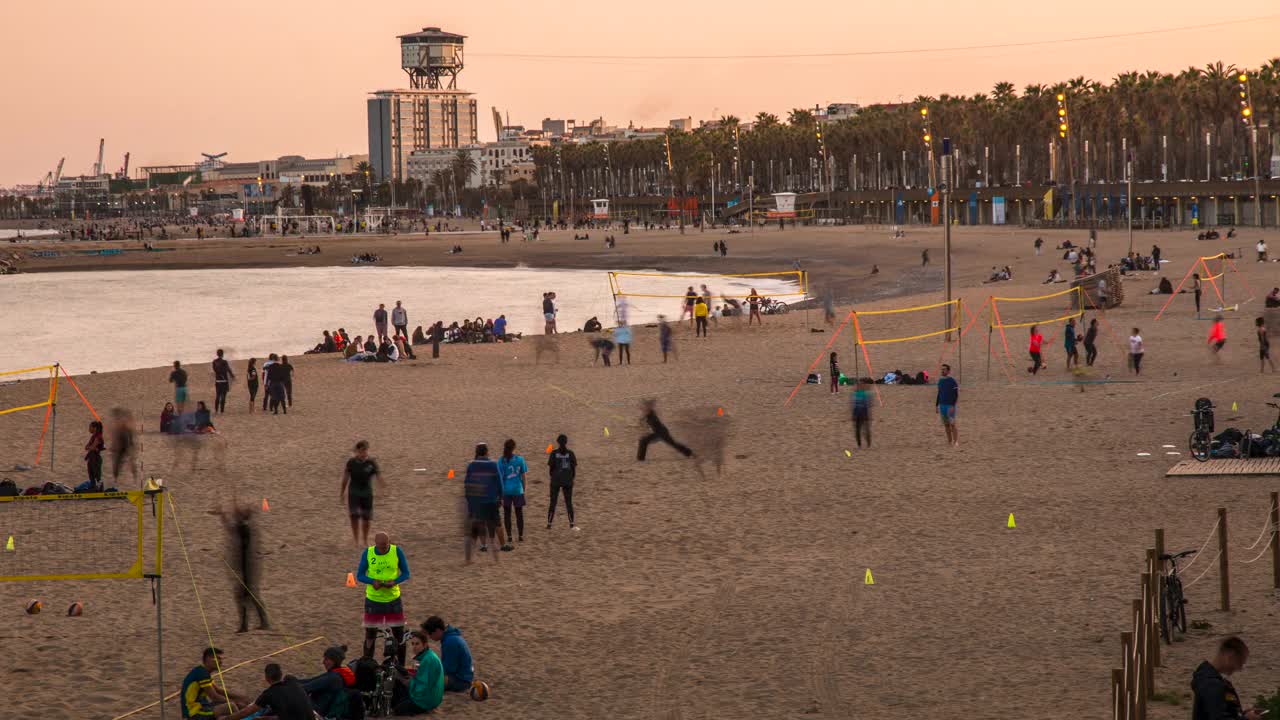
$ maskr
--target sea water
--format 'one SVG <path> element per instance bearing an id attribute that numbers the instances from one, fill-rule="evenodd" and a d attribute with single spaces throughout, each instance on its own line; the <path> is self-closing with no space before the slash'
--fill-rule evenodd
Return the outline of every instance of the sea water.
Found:
<path id="1" fill-rule="evenodd" d="M 510 333 L 542 333 L 542 293 L 556 291 L 559 331 L 579 330 L 594 315 L 607 327 L 615 324 L 614 300 L 606 271 L 517 268 L 503 269 L 363 266 L 256 269 L 138 270 L 36 273 L 0 277 L 0 371 L 60 362 L 73 374 L 170 365 L 175 359 L 191 365 L 211 361 L 217 348 L 225 348 L 229 359 L 262 358 L 272 352 L 297 356 L 321 342 L 322 331 L 344 327 L 352 337 L 374 333 L 373 312 L 383 302 L 389 313 L 399 299 L 407 310 L 409 330 L 443 320 L 446 326 L 457 320 L 506 316 Z M 796 285 L 778 279 L 691 276 L 675 278 L 624 277 L 627 292 L 674 295 L 705 283 L 713 294 L 744 296 L 753 287 L 765 296 L 796 293 Z M 669 298 L 627 297 L 625 310 L 629 324 L 651 322 L 660 314 L 678 318 L 682 300 Z"/>

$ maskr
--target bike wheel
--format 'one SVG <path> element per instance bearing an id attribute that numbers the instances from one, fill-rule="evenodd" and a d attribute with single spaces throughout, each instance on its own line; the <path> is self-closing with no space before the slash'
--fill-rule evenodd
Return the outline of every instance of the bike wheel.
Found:
<path id="1" fill-rule="evenodd" d="M 1200 431 L 1193 431 L 1189 439 L 1189 449 L 1190 453 L 1197 461 L 1206 462 L 1209 458 L 1209 445 L 1201 436 Z"/>
<path id="2" fill-rule="evenodd" d="M 1170 613 L 1171 604 L 1167 588 L 1160 598 L 1159 617 L 1159 627 L 1161 636 L 1167 644 L 1172 644 L 1173 640 L 1172 634 L 1172 630 L 1175 624 Z"/>
<path id="3" fill-rule="evenodd" d="M 1170 588 L 1170 594 L 1173 600 L 1173 607 L 1176 608 L 1176 613 L 1173 617 L 1179 632 L 1185 635 L 1187 631 L 1187 617 L 1185 605 L 1186 604 L 1181 581 L 1177 576 L 1171 576 L 1167 581 Z"/>
<path id="4" fill-rule="evenodd" d="M 787 303 L 779 301 L 774 304 L 773 314 L 785 314 L 788 310 Z"/>

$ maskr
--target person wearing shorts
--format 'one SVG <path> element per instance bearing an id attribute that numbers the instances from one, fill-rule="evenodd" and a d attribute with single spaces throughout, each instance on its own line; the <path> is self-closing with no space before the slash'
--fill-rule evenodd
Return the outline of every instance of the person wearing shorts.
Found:
<path id="1" fill-rule="evenodd" d="M 519 542 L 524 542 L 524 508 L 526 504 L 524 478 L 528 470 L 526 462 L 522 456 L 514 454 L 516 444 L 513 439 L 509 439 L 504 443 L 502 457 L 497 461 L 502 483 L 502 498 L 503 524 L 509 542 L 501 548 L 509 551 L 512 547 L 509 541 L 512 537 L 512 516 L 515 516 Z"/>
<path id="2" fill-rule="evenodd" d="M 1136 375 L 1141 373 L 1141 365 L 1145 352 L 1145 348 L 1143 339 L 1140 334 L 1139 328 L 1134 327 L 1128 340 L 1130 353 L 1130 367 Z"/>
<path id="3" fill-rule="evenodd" d="M 943 425 L 947 440 L 949 445 L 958 446 L 958 430 L 956 426 L 956 409 L 959 391 L 958 382 L 950 376 L 950 365 L 942 364 L 941 369 L 941 376 L 938 381 L 937 388 L 936 406 Z"/>
<path id="4" fill-rule="evenodd" d="M 379 629 L 389 628 L 395 640 L 397 660 L 400 666 L 404 666 L 405 647 L 403 642 L 405 618 L 400 586 L 410 578 L 410 571 L 403 549 L 390 543 L 388 533 L 378 531 L 375 535 L 375 545 L 368 547 L 360 557 L 355 577 L 357 581 L 366 585 L 363 619 L 365 634 L 362 654 L 366 657 L 373 657 Z"/>
<path id="5" fill-rule="evenodd" d="M 1211 347 L 1216 359 L 1227 341 L 1223 315 L 1216 315 L 1208 339 L 1208 343 Z"/>
<path id="6" fill-rule="evenodd" d="M 469 532 L 465 542 L 465 555 L 467 564 L 471 562 L 472 545 L 478 540 L 480 544 L 479 552 L 488 552 L 488 543 L 497 538 L 505 549 L 510 549 L 501 525 L 499 510 L 502 499 L 502 482 L 498 464 L 488 457 L 488 448 L 484 442 L 475 447 L 475 458 L 467 467 L 464 482 L 464 488 L 467 505 Z M 495 561 L 499 558 L 495 552 Z"/>
<path id="7" fill-rule="evenodd" d="M 1037 326 L 1031 326 L 1029 333 L 1029 354 L 1032 360 L 1032 366 L 1028 368 L 1028 373 L 1037 374 L 1042 365 L 1042 350 L 1043 336 L 1038 330 Z"/>
<path id="8" fill-rule="evenodd" d="M 375 479 L 381 484 L 382 480 L 379 468 L 375 460 L 369 456 L 369 442 L 362 440 L 355 445 L 354 456 L 347 461 L 342 478 L 340 490 L 340 501 L 345 499 L 349 513 L 353 542 L 366 547 L 373 508 L 373 483 Z"/>
<path id="9" fill-rule="evenodd" d="M 1260 372 L 1265 372 L 1269 364 L 1272 372 L 1275 373 L 1275 366 L 1273 361 L 1270 356 L 1270 349 L 1269 334 L 1263 317 L 1259 317 L 1255 319 L 1256 333 L 1259 345 Z"/>
<path id="10" fill-rule="evenodd" d="M 544 335 L 556 334 L 558 331 L 556 327 L 555 294 L 551 292 L 547 292 L 543 294 L 542 305 L 542 309 L 544 317 Z"/>
<path id="11" fill-rule="evenodd" d="M 175 387 L 175 403 L 179 414 L 183 414 L 188 397 L 188 375 L 186 370 L 181 367 L 180 361 L 173 361 L 173 369 L 169 377 L 169 382 L 173 383 Z"/>

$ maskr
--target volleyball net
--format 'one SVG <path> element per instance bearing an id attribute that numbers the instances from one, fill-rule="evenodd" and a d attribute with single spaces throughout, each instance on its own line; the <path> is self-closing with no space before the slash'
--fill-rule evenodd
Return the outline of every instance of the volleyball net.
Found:
<path id="1" fill-rule="evenodd" d="M 1082 286 L 1075 286 L 1060 291 L 1032 297 L 1006 297 L 992 296 L 989 300 L 989 323 L 987 356 L 989 361 L 992 351 L 991 341 L 995 330 L 999 331 L 1004 351 L 1004 360 L 1011 364 L 1015 361 L 1009 348 L 1006 330 L 1044 326 L 1051 326 L 1083 317 L 1088 302 Z M 1053 344 L 1057 338 L 1057 328 L 1052 328 L 1046 343 Z M 1012 383 L 1012 377 L 1005 368 L 1006 374 Z"/>
<path id="2" fill-rule="evenodd" d="M 841 335 L 848 332 L 853 338 L 853 378 L 863 377 L 863 367 L 867 377 L 874 377 L 875 370 L 871 360 L 870 346 L 882 346 L 935 339 L 942 346 L 932 369 L 935 375 L 953 350 L 961 351 L 961 338 L 973 324 L 964 325 L 964 301 L 957 299 L 912 307 L 877 310 L 851 310 L 834 332 L 830 339 L 805 372 L 804 376 L 791 392 L 784 404 L 789 404 L 811 375 L 829 355 Z M 956 342 L 946 342 L 951 333 L 955 333 Z M 876 386 L 878 402 L 884 403 Z"/>
<path id="3" fill-rule="evenodd" d="M 59 363 L 49 365 L 0 372 L 0 435 L 16 433 L 23 422 L 14 418 L 20 413 L 29 412 L 43 414 L 40 433 L 37 441 L 33 465 L 39 465 L 48 446 L 52 465 L 56 428 L 57 410 L 60 394 L 60 383 L 67 382 L 97 421 L 101 419 L 69 374 Z"/>
<path id="4" fill-rule="evenodd" d="M 1178 285 L 1156 315 L 1157 321 L 1190 279 L 1194 288 L 1194 276 L 1198 276 L 1202 284 L 1207 283 L 1212 290 L 1218 302 L 1216 311 L 1239 310 L 1240 305 L 1254 300 L 1252 289 L 1239 272 L 1231 256 L 1224 252 L 1215 255 L 1198 257 L 1191 265 Z M 1239 281 L 1246 291 L 1241 296 L 1247 296 L 1228 307 L 1227 301 L 1228 297 L 1227 286 L 1228 275 Z"/>
<path id="5" fill-rule="evenodd" d="M 744 302 L 756 290 L 758 295 L 798 302 L 808 296 L 807 272 L 799 270 L 742 274 L 696 274 L 680 273 L 608 272 L 611 292 L 615 298 L 682 299 L 691 291 L 701 296 L 703 285 L 716 297 L 725 297 Z"/>
<path id="6" fill-rule="evenodd" d="M 0 498 L 0 534 L 4 535 L 5 550 L 0 553 L 0 582 L 119 579 L 142 578 L 161 572 L 162 534 L 162 512 L 152 513 L 152 497 L 159 494 L 159 489 L 122 492 L 26 495 Z"/>

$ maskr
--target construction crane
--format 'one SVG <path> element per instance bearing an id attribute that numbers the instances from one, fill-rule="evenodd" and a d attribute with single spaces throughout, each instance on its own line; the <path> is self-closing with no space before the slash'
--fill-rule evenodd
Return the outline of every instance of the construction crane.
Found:
<path id="1" fill-rule="evenodd" d="M 128 173 L 130 157 L 130 153 L 126 152 L 124 156 L 123 166 L 116 176 L 120 179 L 128 179 Z"/>
<path id="2" fill-rule="evenodd" d="M 37 184 L 37 192 L 52 188 L 51 182 L 50 182 L 53 175 L 52 171 L 46 173 L 46 176 Z"/>
<path id="3" fill-rule="evenodd" d="M 503 138 L 503 123 L 501 115 L 496 107 L 497 106 L 491 106 L 493 120 L 494 122 L 496 135 L 495 139 L 500 142 Z"/>
<path id="4" fill-rule="evenodd" d="M 52 181 L 53 186 L 56 187 L 61 177 L 63 168 L 65 161 L 65 157 L 60 159 L 60 160 L 55 171 L 54 170 Z"/>
<path id="5" fill-rule="evenodd" d="M 95 165 L 93 174 L 95 177 L 102 174 L 104 156 L 105 142 L 105 138 L 100 138 L 100 143 L 97 157 L 97 161 Z"/>

